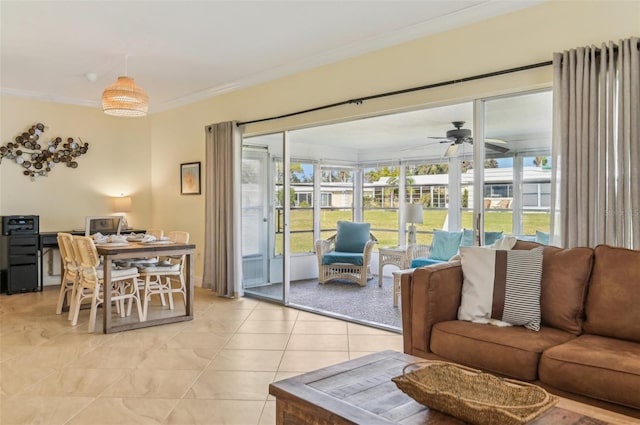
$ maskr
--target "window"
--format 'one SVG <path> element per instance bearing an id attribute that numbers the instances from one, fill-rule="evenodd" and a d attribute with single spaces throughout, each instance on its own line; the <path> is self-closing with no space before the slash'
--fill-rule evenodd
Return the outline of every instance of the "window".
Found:
<path id="1" fill-rule="evenodd" d="M 378 240 L 378 245 L 382 247 L 400 245 L 398 237 L 399 217 L 398 211 L 402 198 L 399 192 L 400 180 L 400 168 L 392 165 L 381 164 L 374 167 L 365 167 L 362 174 L 363 196 L 363 221 L 371 224 L 372 231 Z"/>
<path id="2" fill-rule="evenodd" d="M 304 207 L 312 207 L 313 205 L 313 196 L 312 192 L 296 192 L 295 195 L 295 206 Z"/>
<path id="3" fill-rule="evenodd" d="M 486 184 L 484 190 L 484 194 L 485 198 L 513 198 L 513 184 Z"/>
<path id="4" fill-rule="evenodd" d="M 321 166 L 320 173 L 321 179 L 320 186 L 320 190 L 323 195 L 320 214 L 320 227 L 321 239 L 325 239 L 333 235 L 337 228 L 337 221 L 342 220 L 353 221 L 354 168 L 344 167 Z"/>
<path id="5" fill-rule="evenodd" d="M 289 178 L 291 183 L 289 196 L 291 206 L 290 215 L 291 253 L 296 254 L 314 252 L 313 200 L 314 164 L 307 162 L 291 162 L 290 166 L 290 173 Z M 283 205 L 284 201 L 282 160 L 276 160 L 276 178 L 275 223 L 276 242 L 275 249 L 275 255 L 282 255 L 282 240 L 284 217 Z"/>
<path id="6" fill-rule="evenodd" d="M 447 210 L 449 202 L 449 178 L 448 174 L 450 165 L 446 162 L 417 162 L 406 165 L 407 185 L 406 201 L 412 203 L 419 203 L 423 205 L 423 224 L 416 224 L 418 232 L 417 243 L 422 244 L 430 244 L 432 239 L 433 230 L 444 228 L 447 217 Z"/>
<path id="7" fill-rule="evenodd" d="M 332 194 L 330 193 L 321 193 L 320 198 L 320 206 L 323 207 L 330 207 L 332 204 Z"/>

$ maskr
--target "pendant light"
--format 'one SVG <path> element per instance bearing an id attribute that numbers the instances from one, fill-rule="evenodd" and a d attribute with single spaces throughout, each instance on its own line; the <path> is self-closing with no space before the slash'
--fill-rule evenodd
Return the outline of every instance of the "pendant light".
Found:
<path id="1" fill-rule="evenodd" d="M 137 117 L 146 116 L 148 109 L 148 96 L 145 91 L 134 83 L 133 79 L 126 76 L 119 76 L 117 81 L 105 89 L 102 95 L 102 104 L 104 113 L 109 115 L 123 117 Z M 127 74 L 127 57 L 125 57 L 125 74 Z"/>

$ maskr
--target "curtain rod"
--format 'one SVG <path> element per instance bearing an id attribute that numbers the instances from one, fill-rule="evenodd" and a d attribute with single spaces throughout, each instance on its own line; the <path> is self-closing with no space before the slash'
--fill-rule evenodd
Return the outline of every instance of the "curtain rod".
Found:
<path id="1" fill-rule="evenodd" d="M 429 89 L 466 82 L 491 77 L 552 65 L 552 60 L 543 62 L 483 74 L 421 86 L 383 93 L 352 99 L 316 107 L 286 114 L 277 116 L 237 123 L 238 126 L 280 119 L 331 108 L 351 104 L 361 104 L 365 101 L 402 94 Z"/>

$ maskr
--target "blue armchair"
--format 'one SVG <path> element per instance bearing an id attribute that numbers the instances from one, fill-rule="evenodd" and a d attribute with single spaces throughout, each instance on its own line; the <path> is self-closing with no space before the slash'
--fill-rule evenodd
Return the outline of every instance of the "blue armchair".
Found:
<path id="1" fill-rule="evenodd" d="M 361 286 L 366 286 L 367 281 L 372 279 L 370 265 L 373 246 L 377 243 L 377 239 L 370 232 L 370 223 L 357 223 L 338 220 L 337 233 L 328 239 L 315 241 L 315 247 L 318 261 L 319 275 L 319 284 L 335 279 L 344 279 L 357 283 Z"/>
<path id="2" fill-rule="evenodd" d="M 413 245 L 409 251 L 409 260 L 411 268 L 421 267 L 448 261 L 458 253 L 459 246 L 473 246 L 475 242 L 473 238 L 473 231 L 468 229 L 464 229 L 460 232 L 451 232 L 439 230 L 434 230 L 433 240 L 431 245 Z M 492 245 L 503 236 L 503 232 L 485 232 L 484 240 L 486 245 Z"/>

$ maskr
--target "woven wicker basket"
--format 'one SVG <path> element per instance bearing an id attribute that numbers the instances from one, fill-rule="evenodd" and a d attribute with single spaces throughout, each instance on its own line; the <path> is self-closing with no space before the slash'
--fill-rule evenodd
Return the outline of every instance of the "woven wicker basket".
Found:
<path id="1" fill-rule="evenodd" d="M 553 406 L 558 400 L 538 386 L 513 380 L 501 378 L 473 369 L 451 363 L 436 361 L 410 363 L 403 368 L 403 375 L 391 378 L 401 390 L 425 406 L 451 415 L 469 423 L 479 425 L 519 425 L 527 423 Z M 407 373 L 407 367 L 423 365 L 425 366 Z"/>

